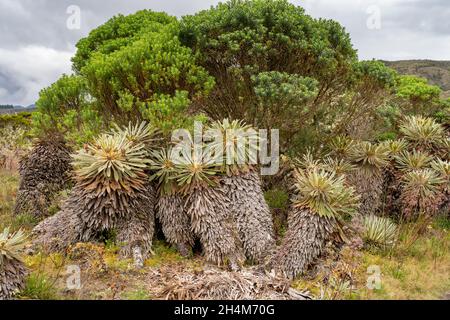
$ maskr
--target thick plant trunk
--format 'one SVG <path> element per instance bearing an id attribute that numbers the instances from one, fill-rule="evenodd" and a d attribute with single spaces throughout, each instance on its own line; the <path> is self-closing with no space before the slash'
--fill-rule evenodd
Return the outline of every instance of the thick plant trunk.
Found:
<path id="1" fill-rule="evenodd" d="M 136 266 L 143 267 L 143 260 L 146 259 L 151 251 L 155 225 L 155 212 L 156 192 L 152 185 L 147 185 L 145 194 L 139 194 L 139 199 L 136 200 L 133 206 L 134 213 L 127 218 L 120 220 L 116 226 L 117 232 L 117 240 L 121 246 L 120 254 L 124 257 L 130 257 L 134 258 Z"/>
<path id="2" fill-rule="evenodd" d="M 240 239 L 244 246 L 246 257 L 257 262 L 263 262 L 264 258 L 269 254 L 275 245 L 273 221 L 270 210 L 265 200 L 261 185 L 260 177 L 256 171 L 224 178 L 224 183 L 226 194 L 230 201 L 229 204 L 230 211 L 237 223 Z"/>
<path id="3" fill-rule="evenodd" d="M 48 208 L 51 204 L 54 197 L 58 192 L 66 188 L 69 184 L 70 180 L 71 163 L 70 151 L 63 142 L 58 141 L 56 142 L 41 142 L 37 143 L 28 155 L 21 159 L 19 168 L 20 176 L 20 181 L 16 204 L 14 210 L 14 214 L 30 214 L 37 217 L 44 217 L 48 216 Z"/>
<path id="4" fill-rule="evenodd" d="M 129 198 L 127 204 L 117 203 L 104 197 L 98 199 L 76 186 L 71 195 L 66 201 L 61 211 L 55 215 L 41 222 L 32 232 L 35 237 L 33 241 L 34 246 L 40 246 L 52 251 L 65 251 L 69 246 L 78 242 L 87 242 L 95 240 L 101 232 L 115 229 L 117 233 L 117 240 L 122 247 L 120 251 L 122 256 L 132 258 L 136 256 L 136 248 L 142 253 L 140 259 L 145 259 L 151 250 L 154 228 L 154 213 L 156 198 L 155 190 L 152 185 L 147 185 L 146 190 Z"/>
<path id="5" fill-rule="evenodd" d="M 25 278 L 27 275 L 27 270 L 22 262 L 14 259 L 4 258 L 3 265 L 0 266 L 0 300 L 8 300 L 13 299 L 18 292 L 24 288 L 25 284 Z"/>
<path id="6" fill-rule="evenodd" d="M 285 277 L 292 279 L 306 271 L 309 266 L 321 255 L 325 246 L 327 240 L 334 231 L 334 223 L 328 219 L 312 213 L 307 210 L 295 208 L 292 212 L 292 215 L 289 219 L 289 223 L 288 230 L 277 253 L 272 258 L 271 264 L 275 271 Z"/>
<path id="7" fill-rule="evenodd" d="M 360 170 L 356 170 L 347 177 L 351 185 L 355 187 L 357 193 L 361 196 L 360 201 L 360 205 L 359 212 L 364 216 L 371 215 L 377 213 L 383 203 L 382 199 L 383 195 L 383 176 L 381 171 L 377 171 L 369 174 L 368 173 L 364 173 Z"/>
<path id="8" fill-rule="evenodd" d="M 191 221 L 185 210 L 183 198 L 180 194 L 174 194 L 170 195 L 161 195 L 157 201 L 156 210 L 156 215 L 161 224 L 164 235 L 167 241 L 171 244 L 176 246 L 182 256 L 188 256 L 190 253 L 195 241 L 194 235 L 191 229 Z"/>
<path id="9" fill-rule="evenodd" d="M 131 197 L 122 192 L 111 195 L 102 195 L 98 196 L 79 187 L 75 187 L 72 193 L 79 203 L 74 209 L 79 217 L 80 217 L 83 228 L 82 235 L 82 241 L 89 241 L 100 233 L 114 229 L 120 221 L 129 219 L 133 213 L 133 209 L 138 195 Z"/>
<path id="10" fill-rule="evenodd" d="M 15 215 L 26 214 L 31 215 L 34 217 L 45 217 L 49 215 L 48 210 L 52 203 L 52 194 L 54 194 L 53 189 L 46 188 L 45 184 L 42 184 L 32 189 L 19 189 L 17 195 L 14 210 Z"/>
<path id="11" fill-rule="evenodd" d="M 70 197 L 66 201 L 61 211 L 39 223 L 32 231 L 33 238 L 33 247 L 55 252 L 64 252 L 72 245 L 80 241 L 82 236 L 82 222 L 74 208 L 79 205 L 78 198 Z"/>
<path id="12" fill-rule="evenodd" d="M 401 205 L 400 201 L 401 191 L 401 178 L 395 169 L 393 165 L 391 164 L 384 169 L 383 176 L 382 196 L 381 197 L 382 201 L 384 204 L 384 212 L 392 216 L 399 216 L 401 213 Z"/>
<path id="13" fill-rule="evenodd" d="M 232 268 L 237 268 L 242 264 L 243 256 L 235 224 L 228 210 L 227 198 L 221 186 L 215 187 L 200 187 L 193 190 L 186 198 L 186 211 L 191 220 L 193 232 L 199 237 L 201 243 L 207 260 L 218 265 L 224 265 L 229 263 Z"/>

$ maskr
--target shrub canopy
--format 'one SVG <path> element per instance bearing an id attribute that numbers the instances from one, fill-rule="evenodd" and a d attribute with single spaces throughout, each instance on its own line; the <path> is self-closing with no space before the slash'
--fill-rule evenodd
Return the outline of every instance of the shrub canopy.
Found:
<path id="1" fill-rule="evenodd" d="M 110 19 L 106 23 L 91 31 L 89 35 L 78 42 L 76 46 L 78 50 L 72 59 L 74 71 L 79 72 L 86 65 L 93 53 L 98 52 L 104 54 L 109 54 L 118 50 L 125 46 L 129 45 L 134 39 L 139 39 L 141 35 L 147 32 L 155 32 L 165 25 L 176 22 L 176 19 L 164 13 L 153 12 L 149 10 L 143 10 L 127 16 L 118 15 Z"/>
<path id="2" fill-rule="evenodd" d="M 78 51 L 72 61 L 76 75 L 64 76 L 48 88 L 42 91 L 37 105 L 38 111 L 35 116 L 34 126 L 37 134 L 58 132 L 71 142 L 80 143 L 89 139 L 101 128 L 115 123 L 124 124 L 131 120 L 149 120 L 165 133 L 170 133 L 173 129 L 187 126 L 195 118 L 187 114 L 188 108 L 192 101 L 206 96 L 214 85 L 214 79 L 201 67 L 197 66 L 191 50 L 181 45 L 177 36 L 179 32 L 177 19 L 166 14 L 145 10 L 125 17 L 120 15 L 94 30 L 77 44 Z"/>
<path id="3" fill-rule="evenodd" d="M 216 85 L 208 99 L 200 101 L 198 108 L 213 118 L 238 118 L 264 128 L 279 128 L 284 146 L 289 147 L 308 136 L 323 139 L 323 135 L 334 133 L 333 124 L 339 121 L 338 130 L 345 131 L 353 118 L 361 117 L 361 112 L 354 112 L 358 108 L 367 114 L 383 102 L 377 96 L 393 83 L 392 72 L 381 63 L 373 62 L 359 63 L 349 35 L 339 23 L 331 20 L 315 19 L 305 14 L 304 10 L 284 0 L 265 1 L 261 0 L 247 1 L 232 0 L 192 16 L 184 17 L 181 22 L 180 40 L 183 44 L 192 48 L 196 54 L 198 64 L 204 67 L 216 80 Z M 359 98 L 362 90 L 369 96 L 365 99 Z"/>
<path id="4" fill-rule="evenodd" d="M 36 134 L 59 132 L 68 140 L 79 144 L 86 141 L 101 128 L 110 126 L 114 123 L 125 124 L 131 121 L 148 120 L 168 136 L 174 128 L 189 127 L 194 119 L 205 120 L 207 115 L 211 120 L 241 119 L 256 127 L 280 130 L 282 152 L 303 151 L 307 146 L 320 145 L 338 134 L 345 134 L 357 138 L 365 138 L 380 126 L 377 118 L 385 116 L 379 112 L 389 98 L 396 81 L 396 74 L 379 61 L 359 61 L 348 34 L 340 24 L 331 20 L 315 19 L 305 14 L 303 9 L 284 0 L 232 0 L 192 15 L 184 17 L 180 21 L 166 14 L 144 10 L 128 16 L 118 15 L 94 30 L 77 44 L 77 51 L 72 61 L 75 75 L 63 77 L 41 93 L 34 121 Z"/>
<path id="5" fill-rule="evenodd" d="M 83 77 L 74 75 L 63 75 L 60 79 L 50 86 L 42 90 L 36 104 L 37 108 L 37 112 L 33 113 L 32 119 L 33 131 L 34 135 L 42 138 L 52 139 L 65 137 L 70 142 L 75 144 L 84 142 L 90 139 L 100 131 L 103 126 L 103 122 L 98 113 L 95 101 L 91 99 L 88 91 L 86 82 Z"/>

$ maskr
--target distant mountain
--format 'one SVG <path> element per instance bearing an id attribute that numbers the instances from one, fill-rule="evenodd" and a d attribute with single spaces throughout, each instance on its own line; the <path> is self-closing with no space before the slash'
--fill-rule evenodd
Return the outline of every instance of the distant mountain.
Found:
<path id="1" fill-rule="evenodd" d="M 443 91 L 443 97 L 446 98 L 450 97 L 450 61 L 417 60 L 402 60 L 400 61 L 383 61 L 386 65 L 394 69 L 401 74 L 408 75 L 414 75 L 422 77 L 428 79 L 429 83 L 440 87 Z"/>
<path id="2" fill-rule="evenodd" d="M 17 106 L 12 105 L 0 105 L 0 109 L 13 109 Z"/>
<path id="3" fill-rule="evenodd" d="M 32 104 L 26 107 L 22 106 L 15 105 L 17 106 L 11 105 L 0 105 L 0 114 L 11 114 L 23 112 L 31 112 L 35 110 L 36 108 L 35 104 Z"/>

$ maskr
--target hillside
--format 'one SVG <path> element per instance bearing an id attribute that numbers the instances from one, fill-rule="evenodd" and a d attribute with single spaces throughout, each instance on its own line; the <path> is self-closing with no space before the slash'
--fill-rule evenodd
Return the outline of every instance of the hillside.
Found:
<path id="1" fill-rule="evenodd" d="M 383 61 L 386 65 L 396 70 L 401 74 L 406 74 L 419 76 L 428 79 L 431 84 L 439 86 L 443 91 L 443 97 L 450 97 L 450 61 L 417 60 L 403 60 L 401 61 Z"/>

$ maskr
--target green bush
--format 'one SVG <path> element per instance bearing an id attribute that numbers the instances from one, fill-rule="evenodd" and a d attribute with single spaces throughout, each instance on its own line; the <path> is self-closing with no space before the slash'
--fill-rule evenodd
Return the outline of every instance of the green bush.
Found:
<path id="1" fill-rule="evenodd" d="M 33 117 L 33 133 L 39 137 L 52 138 L 59 134 L 70 143 L 80 145 L 114 124 L 128 124 L 129 121 L 148 120 L 168 135 L 174 129 L 190 126 L 194 119 L 206 120 L 201 114 L 194 116 L 189 109 L 192 103 L 207 96 L 214 85 L 214 79 L 201 67 L 197 66 L 191 49 L 182 46 L 178 39 L 179 27 L 177 19 L 166 14 L 144 10 L 128 16 L 117 15 L 103 25 L 94 30 L 77 44 L 77 51 L 73 61 L 73 68 L 77 74 L 70 76 L 64 75 L 55 83 L 41 92 L 37 105 L 38 111 Z"/>
<path id="2" fill-rule="evenodd" d="M 80 40 L 76 45 L 77 51 L 75 55 L 72 59 L 73 64 L 73 68 L 78 74 L 89 61 L 92 55 L 97 52 L 106 55 L 117 51 L 133 42 L 135 40 L 139 39 L 142 33 L 151 32 L 156 32 L 165 25 L 176 22 L 175 18 L 161 12 L 153 12 L 149 10 L 141 10 L 132 15 L 124 16 L 120 14 L 110 19 L 106 23 L 91 31 L 88 36 Z"/>
<path id="3" fill-rule="evenodd" d="M 439 108 L 439 98 L 442 91 L 438 86 L 430 85 L 426 79 L 415 76 L 406 75 L 402 76 L 399 76 L 397 80 L 398 83 L 396 89 L 396 96 L 401 99 L 400 103 L 404 112 L 411 114 L 421 114 L 429 116 L 435 113 Z"/>
<path id="4" fill-rule="evenodd" d="M 78 145 L 90 139 L 97 134 L 104 126 L 103 122 L 99 116 L 100 112 L 95 101 L 91 101 L 86 82 L 83 77 L 74 75 L 64 75 L 49 87 L 42 90 L 37 103 L 37 111 L 32 116 L 33 135 L 42 138 L 54 139 L 58 135 L 65 138 L 70 143 Z"/>
<path id="5" fill-rule="evenodd" d="M 352 47 L 350 36 L 340 24 L 331 20 L 315 19 L 305 14 L 303 9 L 284 0 L 263 0 L 245 1 L 233 0 L 190 16 L 184 17 L 181 22 L 180 41 L 194 50 L 199 65 L 203 66 L 217 81 L 209 99 L 199 101 L 198 108 L 214 119 L 221 119 L 225 117 L 243 119 L 259 128 L 280 129 L 283 153 L 296 146 L 304 130 L 314 136 L 320 132 L 320 139 L 313 138 L 314 144 L 319 145 L 326 138 L 347 130 L 358 119 L 363 119 L 366 125 L 375 108 L 382 103 L 388 87 L 394 84 L 393 71 L 376 61 L 358 62 L 356 51 Z"/>
<path id="6" fill-rule="evenodd" d="M 187 115 L 189 106 L 193 100 L 199 99 L 207 94 L 213 86 L 214 82 L 204 69 L 195 65 L 191 50 L 180 45 L 179 41 L 176 36 L 178 27 L 175 23 L 164 27 L 157 32 L 150 32 L 143 34 L 140 38 L 116 51 L 107 55 L 95 52 L 87 65 L 81 69 L 81 73 L 87 80 L 90 91 L 102 107 L 102 112 L 109 114 L 114 122 L 125 122 L 138 118 L 142 118 L 149 121 L 166 133 L 170 133 L 173 129 L 187 126 L 191 121 Z"/>
<path id="7" fill-rule="evenodd" d="M 439 123 L 445 124 L 449 124 L 450 122 L 450 98 L 448 98 L 444 100 L 440 100 L 439 105 L 439 107 L 433 116 Z"/>
<path id="8" fill-rule="evenodd" d="M 0 117 L 0 128 L 10 127 L 10 126 L 15 128 L 20 127 L 27 128 L 30 126 L 31 122 L 32 113 L 30 112 L 20 112 L 22 113 L 12 114 L 1 114 Z"/>

